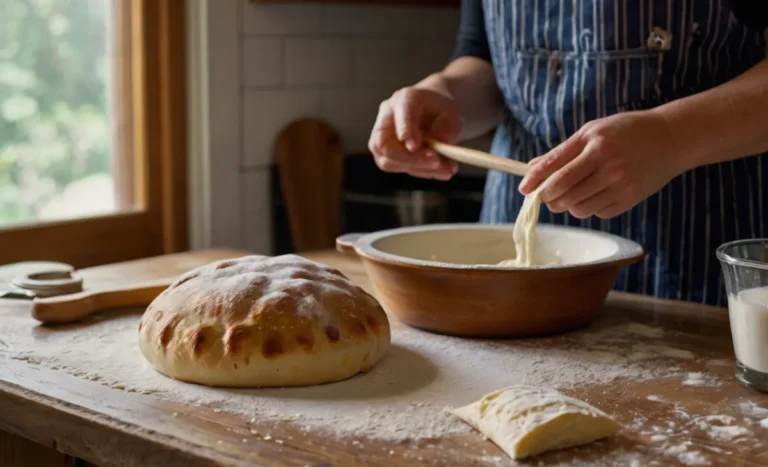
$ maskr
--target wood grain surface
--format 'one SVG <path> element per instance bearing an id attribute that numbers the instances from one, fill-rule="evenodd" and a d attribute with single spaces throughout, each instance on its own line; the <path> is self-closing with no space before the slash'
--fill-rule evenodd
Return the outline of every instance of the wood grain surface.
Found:
<path id="1" fill-rule="evenodd" d="M 371 439 L 335 438 L 275 420 L 249 419 L 208 408 L 166 401 L 151 395 L 131 393 L 22 361 L 4 357 L 0 346 L 0 429 L 99 465 L 183 466 L 210 465 L 251 465 L 320 466 L 379 465 L 383 466 L 436 465 L 478 466 L 505 465 L 501 451 L 476 433 L 405 444 L 389 443 Z M 642 412 L 646 424 L 677 420 L 675 410 L 684 410 L 693 417 L 712 414 L 730 415 L 742 420 L 751 416 L 741 412 L 738 404 L 749 403 L 768 408 L 768 396 L 741 387 L 733 377 L 733 358 L 727 316 L 724 309 L 655 300 L 626 294 L 610 294 L 600 318 L 630 320 L 668 329 L 674 346 L 694 353 L 705 360 L 681 361 L 681 376 L 688 371 L 704 371 L 721 379 L 718 386 L 687 386 L 681 377 L 650 380 L 632 386 L 618 382 L 583 387 L 566 393 L 595 404 L 617 417 L 629 429 L 614 438 L 586 447 L 546 454 L 532 462 L 536 465 L 615 465 L 617 452 L 632 453 L 641 465 L 682 465 L 678 458 L 658 452 L 633 415 Z M 178 254 L 81 271 L 90 287 L 108 287 L 118 282 L 143 281 L 176 275 L 212 260 L 247 254 L 233 249 Z M 686 425 L 668 436 L 691 440 L 688 449 L 699 451 L 708 465 L 758 466 L 768 464 L 768 431 L 755 431 L 756 443 L 712 439 L 692 425 Z M 338 268 L 363 288 L 371 289 L 360 261 L 331 251 L 303 255 Z M 0 320 L 7 314 L 27 313 L 29 303 L 0 299 Z M 32 318 L 13 332 L 28 333 L 38 324 Z M 551 345 L 558 340 L 529 340 L 519 343 L 526 346 Z M 404 324 L 392 320 L 393 333 Z M 750 426 L 761 428 L 753 415 Z M 259 433 L 271 433 L 271 440 L 265 440 Z M 658 404 L 649 395 L 666 401 Z"/>

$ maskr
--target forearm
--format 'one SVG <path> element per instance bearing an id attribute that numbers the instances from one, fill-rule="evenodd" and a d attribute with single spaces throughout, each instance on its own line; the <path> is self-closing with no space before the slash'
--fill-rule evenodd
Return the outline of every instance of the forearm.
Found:
<path id="1" fill-rule="evenodd" d="M 673 139 L 677 147 L 677 153 L 681 155 L 681 171 L 705 165 L 746 157 L 768 151 L 768 60 L 763 60 L 745 73 L 726 83 L 701 93 L 662 105 L 651 111 L 662 116 L 667 122 Z"/>
<path id="2" fill-rule="evenodd" d="M 442 93 L 455 101 L 462 120 L 461 140 L 470 139 L 485 134 L 502 121 L 504 110 L 503 100 L 496 83 L 494 72 L 491 64 L 484 60 L 473 57 L 460 57 L 452 62 L 442 71 L 429 76 L 417 84 L 416 87 L 427 88 Z"/>

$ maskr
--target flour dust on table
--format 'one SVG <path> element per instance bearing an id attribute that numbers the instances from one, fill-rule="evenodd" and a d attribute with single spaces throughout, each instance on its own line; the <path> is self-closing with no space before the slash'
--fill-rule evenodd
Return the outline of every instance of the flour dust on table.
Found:
<path id="1" fill-rule="evenodd" d="M 445 414 L 444 408 L 463 406 L 493 391 L 512 385 L 544 386 L 559 390 L 624 381 L 629 384 L 680 374 L 681 354 L 653 339 L 638 343 L 636 333 L 624 323 L 605 321 L 576 332 L 539 340 L 482 341 L 426 333 L 393 321 L 391 347 L 387 355 L 369 372 L 340 382 L 309 387 L 249 389 L 217 388 L 185 383 L 164 376 L 145 361 L 139 348 L 136 331 L 141 315 L 119 311 L 87 323 L 51 328 L 39 328 L 29 333 L 6 332 L 27 325 L 31 329 L 35 325 L 28 315 L 0 314 L 0 332 L 6 345 L 0 347 L 0 358 L 11 358 L 56 369 L 118 389 L 153 395 L 158 398 L 217 409 L 260 419 L 289 420 L 304 429 L 341 436 L 353 435 L 388 441 L 420 440 L 470 432 L 466 423 Z M 642 355 L 635 349 L 644 344 Z"/>

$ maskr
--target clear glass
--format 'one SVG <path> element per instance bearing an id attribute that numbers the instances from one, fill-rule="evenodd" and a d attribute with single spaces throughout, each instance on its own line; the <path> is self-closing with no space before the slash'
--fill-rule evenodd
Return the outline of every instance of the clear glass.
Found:
<path id="1" fill-rule="evenodd" d="M 117 157 L 121 147 L 118 143 L 121 116 L 119 107 L 120 81 L 127 62 L 119 47 L 122 26 L 115 0 L 1 0 L 0 5 L 0 165 L 0 227 L 109 213 L 121 207 L 121 180 L 126 176 L 116 172 L 127 167 Z"/>
<path id="2" fill-rule="evenodd" d="M 740 382 L 747 386 L 763 392 L 768 392 L 768 239 L 750 239 L 727 243 L 718 248 L 717 253 L 723 272 L 727 296 L 732 338 L 736 359 L 735 375 Z"/>

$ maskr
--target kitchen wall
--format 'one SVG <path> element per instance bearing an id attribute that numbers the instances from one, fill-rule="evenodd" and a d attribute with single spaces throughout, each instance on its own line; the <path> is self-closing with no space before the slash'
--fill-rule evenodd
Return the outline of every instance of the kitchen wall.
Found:
<path id="1" fill-rule="evenodd" d="M 305 4 L 279 5 L 254 4 L 246 0 L 228 1 L 209 6 L 203 21 L 207 27 L 209 106 L 218 106 L 207 113 L 210 117 L 209 168 L 215 173 L 209 177 L 209 221 L 213 225 L 209 241 L 203 242 L 217 246 L 243 247 L 258 252 L 269 252 L 272 243 L 269 189 L 269 167 L 274 158 L 274 141 L 278 132 L 292 120 L 307 116 L 322 117 L 340 131 L 347 153 L 366 151 L 367 139 L 380 102 L 397 89 L 411 83 L 444 66 L 453 49 L 459 17 L 458 9 L 393 6 L 315 5 Z M 237 162 L 237 181 L 233 179 L 235 158 Z M 235 214 L 220 211 L 237 209 Z"/>
<path id="2" fill-rule="evenodd" d="M 303 4 L 283 5 L 254 4 L 246 0 L 212 0 L 190 3 L 188 22 L 189 26 L 190 190 L 190 234 L 193 247 L 238 247 L 269 253 L 272 243 L 268 168 L 272 161 L 275 134 L 290 120 L 304 116 L 321 116 L 341 131 L 348 152 L 363 151 L 379 102 L 400 87 L 406 85 L 443 66 L 453 47 L 459 16 L 458 9 L 386 6 L 318 5 Z M 487 146 L 487 141 L 480 141 L 479 147 Z"/>

